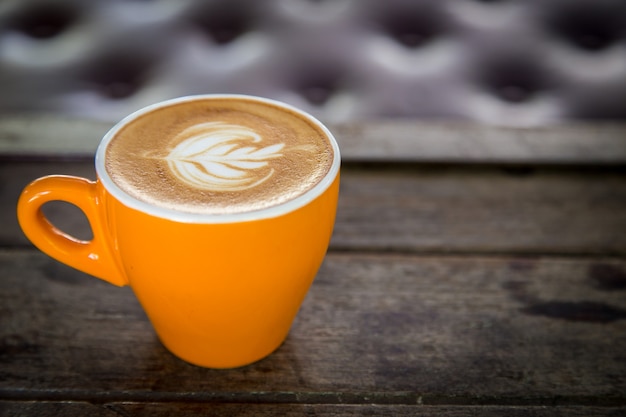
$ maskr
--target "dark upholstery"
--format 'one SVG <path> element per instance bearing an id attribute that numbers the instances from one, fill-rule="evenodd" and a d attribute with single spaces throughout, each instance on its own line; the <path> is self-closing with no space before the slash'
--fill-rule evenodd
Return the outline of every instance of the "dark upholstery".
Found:
<path id="1" fill-rule="evenodd" d="M 276 98 L 309 110 L 327 122 L 388 117 L 442 118 L 514 125 L 535 125 L 571 120 L 626 119 L 626 0 L 201 0 L 0 0 L 0 112 L 56 112 L 114 121 L 144 105 L 170 97 L 202 93 L 245 93 Z"/>

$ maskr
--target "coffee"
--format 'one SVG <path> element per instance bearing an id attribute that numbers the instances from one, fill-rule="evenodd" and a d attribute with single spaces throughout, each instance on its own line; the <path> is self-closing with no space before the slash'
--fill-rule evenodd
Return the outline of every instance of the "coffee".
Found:
<path id="1" fill-rule="evenodd" d="M 202 214 L 232 214 L 260 210 L 285 203 L 304 194 L 323 179 L 333 163 L 333 148 L 324 129 L 306 116 L 267 101 L 259 101 L 241 97 L 221 97 L 176 102 L 150 111 L 125 124 L 110 141 L 106 150 L 105 163 L 106 172 L 118 187 L 133 198 L 152 205 L 175 211 Z"/>

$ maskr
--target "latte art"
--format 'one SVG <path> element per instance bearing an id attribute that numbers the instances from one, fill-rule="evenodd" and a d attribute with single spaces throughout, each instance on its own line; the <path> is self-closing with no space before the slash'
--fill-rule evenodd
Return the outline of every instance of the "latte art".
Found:
<path id="1" fill-rule="evenodd" d="M 209 122 L 187 128 L 179 135 L 181 142 L 167 155 L 166 159 L 171 170 L 178 179 L 194 187 L 215 191 L 238 191 L 257 186 L 267 180 L 274 174 L 275 170 L 268 166 L 271 159 L 278 158 L 282 156 L 279 152 L 286 145 L 279 143 L 263 147 L 248 146 L 250 143 L 255 144 L 262 141 L 261 136 L 247 127 L 219 122 Z"/>
<path id="2" fill-rule="evenodd" d="M 334 161 L 334 149 L 327 132 L 321 124 L 297 111 L 273 102 L 233 96 L 211 97 L 177 101 L 141 112 L 112 133 L 106 145 L 104 167 L 112 182 L 123 192 L 137 201 L 168 210 L 197 214 L 234 214 L 261 210 L 291 201 L 313 189 L 329 172 Z"/>

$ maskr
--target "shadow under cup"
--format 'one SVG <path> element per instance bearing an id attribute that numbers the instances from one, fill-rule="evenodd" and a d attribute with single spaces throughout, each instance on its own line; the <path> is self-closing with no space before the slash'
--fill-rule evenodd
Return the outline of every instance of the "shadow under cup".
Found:
<path id="1" fill-rule="evenodd" d="M 311 116 L 284 104 L 254 97 L 230 96 L 192 96 L 161 103 L 139 111 L 120 122 L 103 139 L 96 156 L 97 181 L 93 182 L 83 178 L 64 176 L 51 176 L 38 179 L 25 188 L 18 203 L 18 219 L 25 234 L 39 249 L 63 263 L 117 285 L 130 285 L 148 316 L 162 343 L 175 355 L 193 364 L 214 368 L 230 368 L 250 364 L 270 354 L 283 342 L 324 258 L 333 231 L 339 190 L 340 155 L 338 145 L 330 132 Z M 324 177 L 311 190 L 285 203 L 260 210 L 224 215 L 204 215 L 164 210 L 135 199 L 118 188 L 105 171 L 106 146 L 118 131 L 144 114 L 187 100 L 225 99 L 254 101 L 283 108 L 316 125 L 326 136 L 333 152 L 332 164 Z M 88 217 L 94 236 L 91 241 L 78 240 L 55 228 L 42 214 L 41 205 L 54 200 L 62 200 L 78 206 Z"/>

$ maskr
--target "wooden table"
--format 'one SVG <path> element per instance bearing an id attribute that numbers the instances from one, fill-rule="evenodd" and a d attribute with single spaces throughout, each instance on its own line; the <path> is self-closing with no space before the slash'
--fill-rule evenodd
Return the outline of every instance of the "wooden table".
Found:
<path id="1" fill-rule="evenodd" d="M 126 416 L 131 415 L 316 415 L 573 416 L 626 415 L 626 127 L 622 125 L 576 125 L 531 129 L 500 128 L 459 124 L 381 121 L 332 127 L 343 149 L 342 185 L 337 222 L 330 250 L 284 345 L 270 357 L 241 369 L 213 370 L 192 366 L 175 358 L 161 346 L 129 287 L 117 288 L 58 263 L 33 248 L 21 234 L 14 213 L 17 196 L 27 182 L 44 174 L 61 173 L 94 177 L 92 151 L 108 124 L 47 118 L 0 119 L 0 321 L 0 415 Z M 83 217 L 63 204 L 52 204 L 45 210 L 56 223 L 80 237 L 90 236 Z"/>

